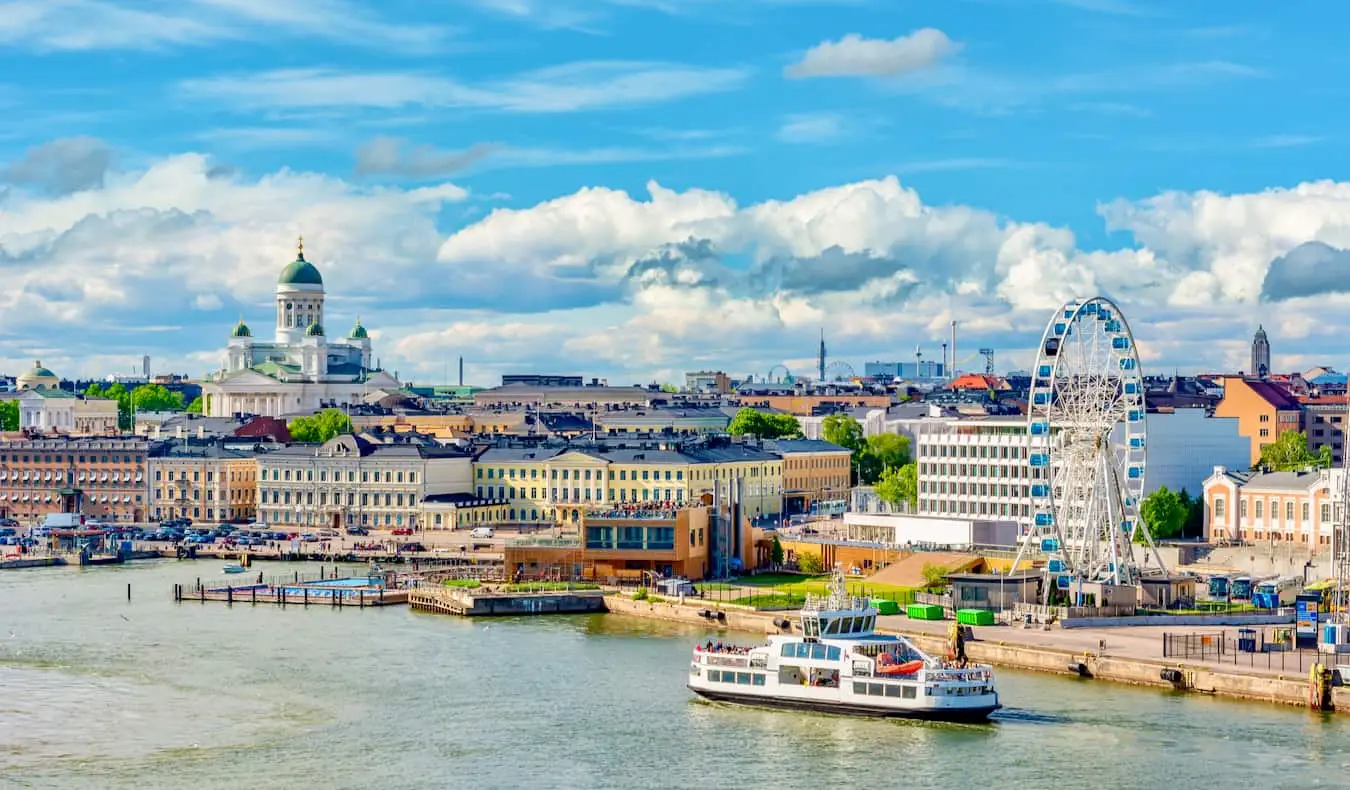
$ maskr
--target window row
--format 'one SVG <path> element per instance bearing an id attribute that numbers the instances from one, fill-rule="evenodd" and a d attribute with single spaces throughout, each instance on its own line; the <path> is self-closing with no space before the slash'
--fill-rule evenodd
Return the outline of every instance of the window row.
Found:
<path id="1" fill-rule="evenodd" d="M 710 681 L 730 684 L 762 686 L 766 685 L 766 676 L 761 673 L 739 672 L 720 670 L 708 670 L 707 674 Z"/>

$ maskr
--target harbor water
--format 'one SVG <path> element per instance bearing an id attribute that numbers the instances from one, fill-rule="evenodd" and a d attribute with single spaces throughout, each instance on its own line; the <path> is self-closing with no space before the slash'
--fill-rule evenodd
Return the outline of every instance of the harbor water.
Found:
<path id="1" fill-rule="evenodd" d="M 865 720 L 729 707 L 696 701 L 684 686 L 690 648 L 709 634 L 696 628 L 603 615 L 470 620 L 415 613 L 404 607 L 358 610 L 172 602 L 171 585 L 220 578 L 220 563 L 167 561 L 104 567 L 0 571 L 0 787 L 37 788 L 512 788 L 756 788 L 762 787 L 957 788 L 1277 788 L 1350 787 L 1350 717 L 1007 671 L 998 673 L 1004 710 L 986 727 Z M 291 572 L 288 566 L 268 565 L 267 573 Z"/>

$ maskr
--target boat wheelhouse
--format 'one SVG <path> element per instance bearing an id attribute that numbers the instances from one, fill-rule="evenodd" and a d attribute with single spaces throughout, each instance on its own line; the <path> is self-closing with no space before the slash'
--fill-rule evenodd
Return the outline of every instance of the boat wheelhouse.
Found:
<path id="1" fill-rule="evenodd" d="M 956 721 L 982 721 L 1000 707 L 991 667 L 941 659 L 928 655 L 903 636 L 875 634 L 877 611 L 867 600 L 847 595 L 843 574 L 837 571 L 827 596 L 809 596 L 799 615 L 799 634 L 770 636 L 767 644 L 747 648 L 711 641 L 695 648 L 689 670 L 688 688 L 705 699 L 733 703 L 875 717 L 893 717 Z"/>

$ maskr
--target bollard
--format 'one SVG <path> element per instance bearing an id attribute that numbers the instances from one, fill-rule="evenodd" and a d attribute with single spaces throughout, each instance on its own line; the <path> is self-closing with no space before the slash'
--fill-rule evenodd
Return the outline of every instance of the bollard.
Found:
<path id="1" fill-rule="evenodd" d="M 295 571 L 294 576 L 294 582 L 298 584 L 299 582 L 299 576 L 298 571 Z"/>
<path id="2" fill-rule="evenodd" d="M 198 590 L 200 603 L 204 604 L 205 600 L 205 593 L 204 588 L 199 585 L 199 589 Z"/>
<path id="3" fill-rule="evenodd" d="M 359 604 L 359 608 L 364 609 L 364 590 L 358 590 L 359 599 L 358 604 Z"/>
<path id="4" fill-rule="evenodd" d="M 202 588 L 201 578 L 199 576 L 196 583 L 199 590 Z"/>
<path id="5" fill-rule="evenodd" d="M 303 598 L 303 606 L 306 607 L 308 606 L 308 588 L 302 588 Z"/>
<path id="6" fill-rule="evenodd" d="M 253 587 L 251 590 L 252 595 L 251 596 L 252 599 L 251 602 L 252 605 L 256 606 L 257 600 L 257 587 Z"/>
<path id="7" fill-rule="evenodd" d="M 127 585 L 127 600 L 130 601 L 131 599 L 131 585 L 129 582 Z"/>
<path id="8" fill-rule="evenodd" d="M 233 586 L 227 586 L 227 605 L 232 606 L 233 600 Z"/>

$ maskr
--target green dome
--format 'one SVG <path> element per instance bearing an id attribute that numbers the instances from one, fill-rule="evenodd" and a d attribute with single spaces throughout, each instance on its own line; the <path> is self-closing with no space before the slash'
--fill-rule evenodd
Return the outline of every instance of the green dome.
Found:
<path id="1" fill-rule="evenodd" d="M 278 283 L 282 285 L 296 285 L 301 284 L 322 286 L 323 282 L 321 275 L 317 268 L 303 258 L 303 253 L 297 259 L 285 267 L 279 276 Z"/>
<path id="2" fill-rule="evenodd" d="M 23 374 L 22 378 L 30 379 L 45 378 L 57 378 L 53 372 L 41 365 L 40 361 L 35 361 L 34 367 Z"/>
<path id="3" fill-rule="evenodd" d="M 325 335 L 324 334 L 323 328 L 317 321 L 310 324 L 306 330 L 306 336 L 316 337 Z"/>
<path id="4" fill-rule="evenodd" d="M 231 338 L 240 338 L 251 337 L 251 331 L 241 318 L 231 334 Z"/>
<path id="5" fill-rule="evenodd" d="M 358 317 L 355 325 L 348 335 L 349 339 L 364 339 L 368 338 L 367 330 L 363 327 Z"/>

